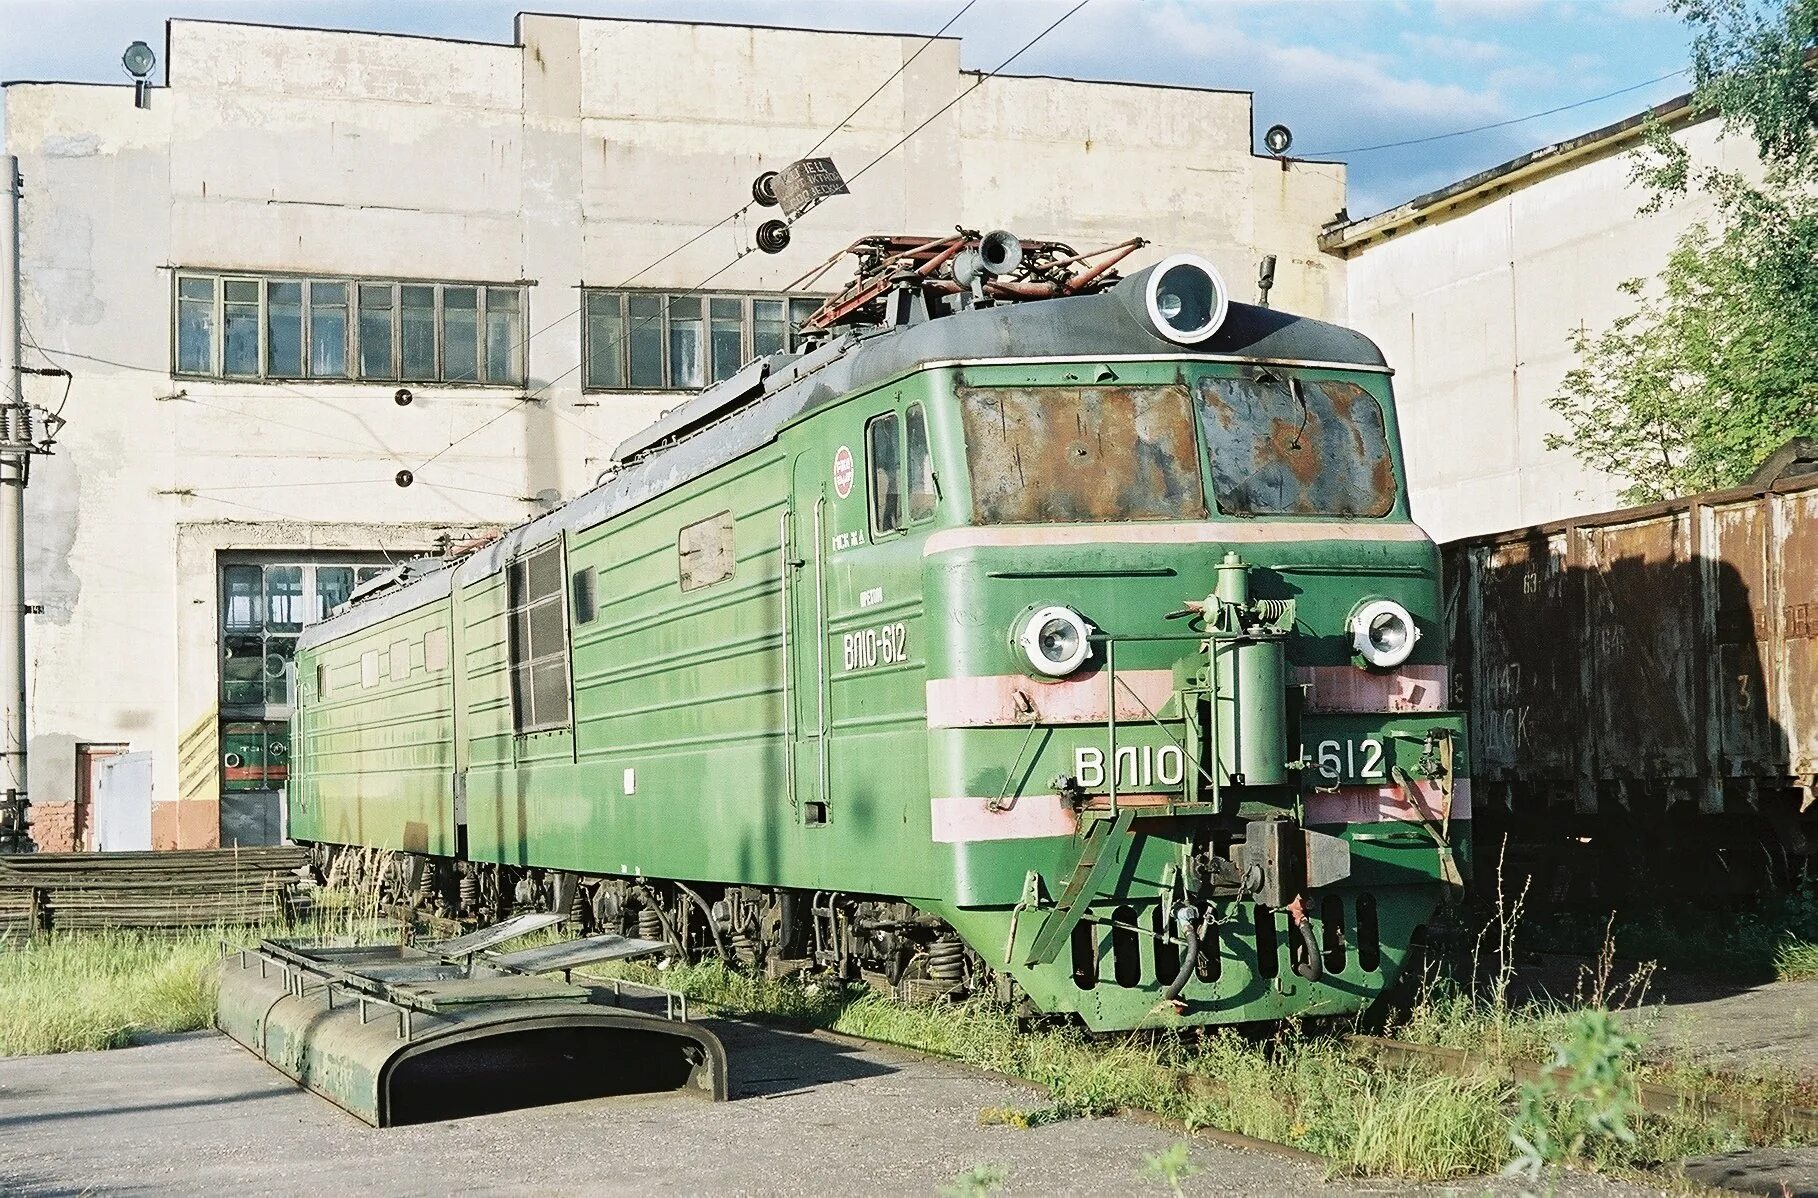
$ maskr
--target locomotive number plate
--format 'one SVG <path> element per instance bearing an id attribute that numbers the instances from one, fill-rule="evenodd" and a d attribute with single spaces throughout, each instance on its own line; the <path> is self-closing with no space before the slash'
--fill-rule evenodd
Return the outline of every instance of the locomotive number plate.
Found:
<path id="1" fill-rule="evenodd" d="M 1309 746 L 1303 746 L 1303 758 L 1324 784 L 1353 783 L 1380 783 L 1387 782 L 1389 762 L 1383 741 L 1375 737 L 1344 737 L 1323 739 Z"/>
<path id="2" fill-rule="evenodd" d="M 907 660 L 905 624 L 899 622 L 844 635 L 842 644 L 844 668 L 848 671 L 861 670 L 881 665 L 897 664 Z"/>

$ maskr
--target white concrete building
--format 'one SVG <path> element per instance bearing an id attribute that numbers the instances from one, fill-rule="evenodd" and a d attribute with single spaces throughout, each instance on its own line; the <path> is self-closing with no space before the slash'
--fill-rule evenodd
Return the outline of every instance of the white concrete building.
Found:
<path id="1" fill-rule="evenodd" d="M 1155 244 L 1130 266 L 1188 247 L 1210 254 L 1245 295 L 1262 253 L 1279 256 L 1275 303 L 1313 316 L 1342 313 L 1344 261 L 1319 253 L 1318 231 L 1344 204 L 1342 166 L 1271 161 L 1253 154 L 1249 94 L 963 73 L 957 40 L 899 37 L 523 14 L 508 44 L 192 21 L 168 24 L 167 83 L 136 109 L 130 88 L 59 83 L 9 84 L 4 145 L 23 172 L 23 281 L 29 364 L 71 368 L 67 429 L 54 457 L 38 462 L 28 496 L 28 600 L 42 608 L 29 627 L 31 798 L 45 848 L 83 838 L 76 801 L 99 759 L 125 749 L 153 754 L 152 842 L 159 847 L 257 841 L 273 835 L 289 696 L 283 668 L 296 634 L 375 565 L 484 528 L 516 522 L 591 485 L 615 444 L 692 388 L 788 336 L 790 282 L 861 234 L 996 226 L 1089 249 L 1140 234 Z M 746 200 L 753 177 L 801 156 L 818 141 L 850 177 L 975 82 L 969 96 L 800 222 L 784 255 L 744 254 L 762 211 L 695 238 Z M 33 377 L 27 398 L 56 406 L 61 381 Z M 844 127 L 835 128 L 883 80 L 891 82 Z"/>
<path id="2" fill-rule="evenodd" d="M 1569 338 L 1580 327 L 1595 335 L 1633 307 L 1617 288 L 1624 280 L 1655 276 L 1685 229 L 1713 213 L 1708 199 L 1696 195 L 1642 216 L 1651 193 L 1631 180 L 1633 156 L 1644 134 L 1646 113 L 1521 157 L 1378 215 L 1334 226 L 1320 239 L 1324 250 L 1346 261 L 1346 322 L 1374 338 L 1397 373 L 1398 406 L 1415 518 L 1439 541 L 1614 508 L 1623 482 L 1582 467 L 1566 450 L 1546 450 L 1544 438 L 1564 425 L 1545 405 L 1576 361 Z M 1722 135 L 1720 122 L 1691 108 L 1683 96 L 1650 111 L 1688 151 L 1695 168 L 1749 169 L 1759 164 L 1751 142 Z"/>

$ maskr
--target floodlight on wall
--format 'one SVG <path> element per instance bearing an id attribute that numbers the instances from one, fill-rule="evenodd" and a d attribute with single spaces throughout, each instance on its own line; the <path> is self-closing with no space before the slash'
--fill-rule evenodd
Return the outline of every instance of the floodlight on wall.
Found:
<path id="1" fill-rule="evenodd" d="M 1264 133 L 1264 144 L 1270 153 L 1279 156 L 1285 154 L 1292 144 L 1292 132 L 1288 127 L 1282 124 L 1274 124 Z"/>
<path id="2" fill-rule="evenodd" d="M 156 64 L 156 55 L 144 41 L 135 41 L 124 51 L 121 62 L 126 72 L 134 81 L 134 96 L 135 108 L 149 109 L 149 78 Z"/>

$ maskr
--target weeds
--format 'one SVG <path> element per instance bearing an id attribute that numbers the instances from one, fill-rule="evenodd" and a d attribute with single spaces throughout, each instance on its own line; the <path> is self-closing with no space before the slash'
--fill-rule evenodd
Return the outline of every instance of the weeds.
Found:
<path id="1" fill-rule="evenodd" d="M 1176 1198 L 1183 1198 L 1182 1181 L 1201 1171 L 1191 1160 L 1190 1147 L 1185 1141 L 1178 1141 L 1162 1152 L 1145 1158 L 1143 1167 L 1139 1174 L 1142 1179 L 1156 1181 L 1167 1185 Z"/>
<path id="2" fill-rule="evenodd" d="M 961 1172 L 947 1185 L 940 1188 L 939 1193 L 947 1198 L 986 1198 L 1002 1189 L 1008 1179 L 1009 1169 L 1004 1165 L 992 1163 L 981 1163 Z"/>
<path id="3" fill-rule="evenodd" d="M 125 931 L 81 933 L 44 937 L 0 954 L 0 1009 L 9 1013 L 0 1023 L 0 1056 L 107 1049 L 124 1046 L 139 1032 L 181 1032 L 209 1025 L 214 1011 L 214 977 L 211 967 L 218 957 L 218 933 L 210 930 L 178 935 L 154 935 Z"/>
<path id="4" fill-rule="evenodd" d="M 1631 1146 L 1637 1139 L 1632 1125 L 1641 1117 L 1634 1066 L 1639 1044 L 1623 1034 L 1607 1010 L 1577 1012 L 1567 1022 L 1565 1038 L 1558 1044 L 1551 1069 L 1538 1080 L 1521 1086 L 1519 1106 L 1509 1131 L 1516 1155 L 1505 1171 L 1538 1184 L 1543 1174 L 1555 1175 L 1567 1160 L 1585 1159 L 1589 1144 Z"/>

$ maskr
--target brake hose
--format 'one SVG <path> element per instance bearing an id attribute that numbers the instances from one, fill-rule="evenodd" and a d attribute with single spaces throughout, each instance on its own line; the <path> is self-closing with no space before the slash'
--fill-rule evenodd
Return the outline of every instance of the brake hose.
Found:
<path id="1" fill-rule="evenodd" d="M 1321 949 L 1310 919 L 1306 914 L 1301 896 L 1297 895 L 1287 906 L 1291 923 L 1299 934 L 1304 951 L 1304 960 L 1293 964 L 1294 972 L 1309 982 L 1319 982 L 1323 976 Z"/>
<path id="2" fill-rule="evenodd" d="M 1177 936 L 1181 939 L 1182 959 L 1178 973 L 1163 993 L 1162 1000 L 1169 1002 L 1176 1001 L 1189 981 L 1196 967 L 1199 949 L 1198 912 L 1189 904 L 1183 904 L 1175 909 L 1174 916 Z"/>

